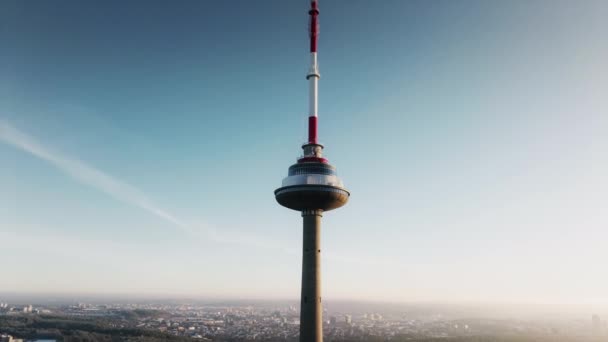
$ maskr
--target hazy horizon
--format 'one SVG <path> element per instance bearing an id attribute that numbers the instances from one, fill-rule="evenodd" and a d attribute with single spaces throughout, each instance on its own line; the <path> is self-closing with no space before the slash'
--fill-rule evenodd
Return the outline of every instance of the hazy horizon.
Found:
<path id="1" fill-rule="evenodd" d="M 192 294 L 180 292 L 154 292 L 146 293 L 97 291 L 93 292 L 71 291 L 37 291 L 20 291 L 0 291 L 0 302 L 16 298 L 28 299 L 60 298 L 64 299 L 75 298 L 97 298 L 113 300 L 132 300 L 153 301 L 157 300 L 178 301 L 184 300 L 203 301 L 242 301 L 299 302 L 300 298 L 298 294 L 287 296 L 223 296 L 199 294 Z M 332 301 L 341 302 L 405 305 L 409 304 L 436 305 L 486 305 L 495 306 L 504 305 L 538 307 L 560 306 L 565 307 L 596 307 L 601 310 L 608 309 L 608 305 L 601 303 L 568 303 L 534 302 L 503 300 L 485 300 L 457 299 L 453 300 L 439 299 L 370 299 L 351 297 L 336 297 Z"/>
<path id="2" fill-rule="evenodd" d="M 9 0 L 0 3 L 1 39 L 0 72 L 0 293 L 82 293 L 278 299 L 299 297 L 301 275 L 301 216 L 276 204 L 273 194 L 305 141 L 307 97 L 307 1 L 221 2 L 42 2 Z M 320 135 L 326 154 L 353 195 L 347 207 L 323 216 L 323 300 L 361 299 L 366 301 L 561 304 L 608 306 L 608 276 L 603 267 L 608 259 L 608 96 L 608 20 L 608 1 L 514 1 L 384 1 L 321 2 L 319 113 Z"/>

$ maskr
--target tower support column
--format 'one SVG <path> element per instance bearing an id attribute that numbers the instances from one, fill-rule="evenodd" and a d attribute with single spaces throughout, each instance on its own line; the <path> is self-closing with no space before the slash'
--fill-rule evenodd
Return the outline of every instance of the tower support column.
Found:
<path id="1" fill-rule="evenodd" d="M 303 248 L 302 271 L 301 305 L 300 318 L 300 342 L 322 342 L 323 338 L 321 288 L 321 226 L 322 210 L 302 210 L 303 224 Z"/>

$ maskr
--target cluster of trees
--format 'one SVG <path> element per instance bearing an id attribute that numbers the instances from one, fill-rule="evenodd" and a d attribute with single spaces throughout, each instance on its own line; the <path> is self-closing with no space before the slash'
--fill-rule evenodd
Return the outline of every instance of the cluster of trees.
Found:
<path id="1" fill-rule="evenodd" d="M 0 316 L 0 331 L 7 333 L 20 338 L 32 339 L 39 338 L 54 339 L 67 342 L 124 342 L 151 341 L 191 341 L 191 339 L 182 337 L 178 337 L 156 331 L 145 330 L 133 328 L 114 328 L 106 321 L 102 319 L 84 319 L 70 318 L 55 316 Z M 141 312 L 134 315 L 145 314 Z"/>

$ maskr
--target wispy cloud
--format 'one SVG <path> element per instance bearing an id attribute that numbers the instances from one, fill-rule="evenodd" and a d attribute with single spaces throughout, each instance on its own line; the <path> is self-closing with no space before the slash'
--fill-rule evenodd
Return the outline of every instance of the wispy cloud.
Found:
<path id="1" fill-rule="evenodd" d="M 283 249 L 279 243 L 241 234 L 237 235 L 219 231 L 211 226 L 201 224 L 193 225 L 186 222 L 172 213 L 156 204 L 145 194 L 137 188 L 79 160 L 68 156 L 51 148 L 5 121 L 0 120 L 0 141 L 19 149 L 51 164 L 80 183 L 84 184 L 101 191 L 114 198 L 124 203 L 138 207 L 178 228 L 193 237 L 217 242 L 243 245 L 260 248 L 278 248 Z"/>
<path id="2" fill-rule="evenodd" d="M 146 195 L 130 184 L 120 181 L 109 175 L 76 159 L 64 155 L 60 152 L 54 151 L 42 144 L 32 137 L 19 130 L 8 123 L 0 120 L 0 140 L 21 150 L 50 163 L 76 180 L 101 191 L 121 201 L 138 207 L 162 219 L 187 232 L 192 233 L 191 228 L 185 223 L 167 211 L 154 204 Z"/>

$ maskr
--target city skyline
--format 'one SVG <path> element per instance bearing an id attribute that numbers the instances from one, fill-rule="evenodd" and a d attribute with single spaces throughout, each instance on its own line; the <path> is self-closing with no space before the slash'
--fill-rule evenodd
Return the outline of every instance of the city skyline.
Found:
<path id="1" fill-rule="evenodd" d="M 0 59 L 0 203 L 0 255 L 3 277 L 0 292 L 119 293 L 250 298 L 295 298 L 299 292 L 301 231 L 298 215 L 277 208 L 272 193 L 298 146 L 306 140 L 307 85 L 303 77 L 308 65 L 306 2 L 239 2 L 240 11 L 227 3 L 101 3 L 92 5 L 66 1 L 60 5 L 7 0 L 0 5 L 2 52 Z M 325 1 L 321 26 L 320 135 L 328 158 L 337 165 L 355 197 L 339 214 L 325 216 L 323 279 L 325 298 L 408 301 L 512 301 L 530 303 L 608 303 L 608 277 L 601 272 L 601 261 L 606 259 L 608 170 L 608 105 L 604 94 L 608 93 L 606 2 L 592 0 L 576 4 L 563 1 L 516 3 L 388 1 L 373 5 L 362 0 L 345 3 Z M 390 190 L 391 196 L 380 197 L 378 189 Z M 374 162 L 361 166 L 362 155 Z"/>

